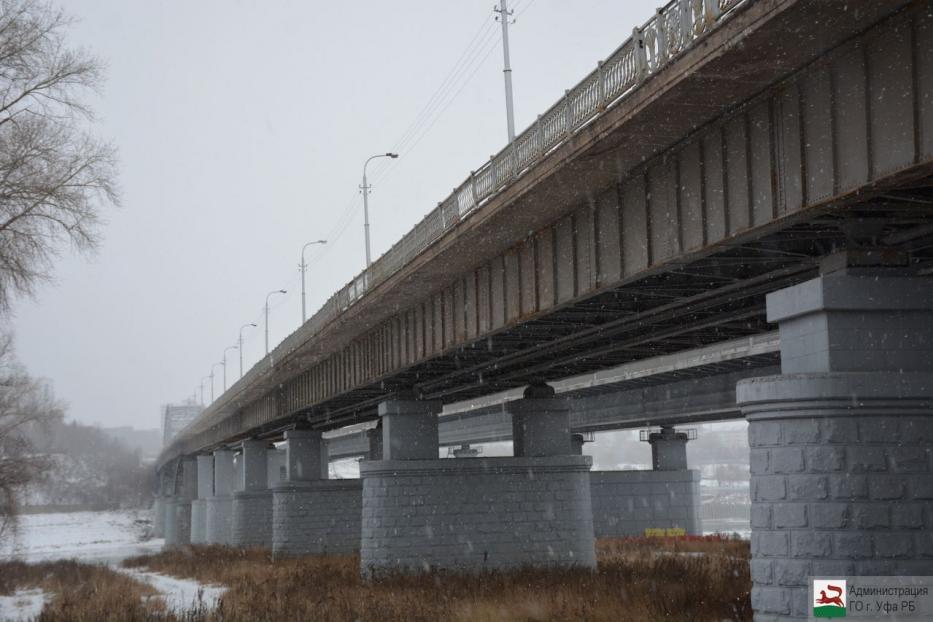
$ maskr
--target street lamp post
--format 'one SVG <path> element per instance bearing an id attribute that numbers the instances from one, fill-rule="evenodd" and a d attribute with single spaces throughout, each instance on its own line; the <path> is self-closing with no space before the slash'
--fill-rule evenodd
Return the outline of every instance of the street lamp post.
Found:
<path id="1" fill-rule="evenodd" d="M 316 240 L 318 241 L 309 242 L 304 245 L 301 250 L 300 266 L 301 276 L 301 293 L 302 315 L 302 325 L 306 322 L 307 318 L 306 311 L 306 300 L 305 277 L 306 266 L 305 255 L 305 251 L 308 246 L 319 244 L 326 244 L 326 240 Z"/>
<path id="2" fill-rule="evenodd" d="M 211 384 L 211 404 L 215 400 L 214 385 L 214 370 L 217 365 L 225 365 L 224 363 L 220 362 L 212 365 L 211 370 L 210 376 Z"/>
<path id="3" fill-rule="evenodd" d="M 212 380 L 212 376 L 206 376 L 201 379 L 200 388 L 201 405 L 203 408 L 204 404 L 204 384 L 205 380 Z"/>
<path id="4" fill-rule="evenodd" d="M 236 345 L 225 348 L 223 354 L 223 381 L 224 391 L 228 390 L 227 389 L 226 372 L 226 353 L 230 350 L 234 350 L 238 349 L 238 345 Z"/>
<path id="5" fill-rule="evenodd" d="M 243 336 L 242 332 L 244 328 L 258 326 L 254 323 L 248 323 L 240 327 L 239 334 L 238 346 L 239 354 L 239 363 L 240 379 L 243 375 Z"/>
<path id="6" fill-rule="evenodd" d="M 269 329 L 268 325 L 269 317 L 269 298 L 275 294 L 286 294 L 287 290 L 282 289 L 280 290 L 273 290 L 267 294 L 264 308 L 265 326 L 265 353 L 267 357 L 269 353 Z"/>
<path id="7" fill-rule="evenodd" d="M 374 159 L 384 157 L 388 157 L 394 159 L 398 157 L 398 153 L 391 153 L 379 154 L 372 156 L 365 161 L 363 169 L 363 181 L 361 186 L 364 202 L 364 228 L 366 251 L 366 267 L 368 268 L 371 264 L 370 230 L 369 219 L 368 200 L 369 186 L 367 180 L 366 168 L 369 162 Z"/>

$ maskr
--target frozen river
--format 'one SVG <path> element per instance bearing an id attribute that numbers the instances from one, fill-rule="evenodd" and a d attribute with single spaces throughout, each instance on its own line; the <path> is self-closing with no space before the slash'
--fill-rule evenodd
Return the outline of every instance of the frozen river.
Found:
<path id="1" fill-rule="evenodd" d="M 16 531 L 0 542 L 0 559 L 33 562 L 73 559 L 87 563 L 106 564 L 125 574 L 154 587 L 167 608 L 180 613 L 199 604 L 212 609 L 225 589 L 218 586 L 204 586 L 194 581 L 169 577 L 140 569 L 124 569 L 119 567 L 120 562 L 128 557 L 158 552 L 163 544 L 163 539 L 148 538 L 150 526 L 150 512 L 145 510 L 124 511 L 57 513 L 25 515 L 21 517 Z M 36 616 L 49 596 L 38 589 L 18 590 L 14 595 L 0 597 L 0 622 L 24 622 Z"/>
<path id="2" fill-rule="evenodd" d="M 0 543 L 0 559 L 17 559 L 30 562 L 70 559 L 91 563 L 116 564 L 128 557 L 159 551 L 163 543 L 162 539 L 147 539 L 150 523 L 150 512 L 146 510 L 118 511 L 32 514 L 20 517 L 17 529 Z"/>

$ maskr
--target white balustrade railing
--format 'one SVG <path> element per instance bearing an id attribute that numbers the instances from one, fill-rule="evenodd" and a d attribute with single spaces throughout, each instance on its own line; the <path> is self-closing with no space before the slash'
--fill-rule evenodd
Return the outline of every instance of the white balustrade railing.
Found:
<path id="1" fill-rule="evenodd" d="M 630 93 L 693 43 L 707 34 L 727 12 L 739 5 L 754 0 L 673 0 L 660 9 L 643 27 L 634 29 L 632 36 L 594 70 L 507 146 L 476 171 L 387 252 L 333 296 L 302 326 L 290 335 L 231 388 L 230 394 L 236 394 L 271 369 L 274 363 L 293 351 L 308 338 L 348 309 L 370 289 L 387 279 L 443 234 L 525 172 L 552 150 L 610 106 Z M 213 417 L 207 416 L 193 423 L 191 433 L 211 425 Z M 216 406 L 223 408 L 222 397 L 204 413 L 209 416 Z"/>

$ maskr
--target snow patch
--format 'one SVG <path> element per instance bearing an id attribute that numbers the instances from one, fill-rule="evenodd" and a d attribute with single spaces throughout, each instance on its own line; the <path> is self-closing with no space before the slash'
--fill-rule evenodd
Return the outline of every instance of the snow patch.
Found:
<path id="1" fill-rule="evenodd" d="M 181 579 L 157 573 L 135 569 L 121 568 L 114 569 L 142 583 L 150 584 L 159 594 L 153 597 L 162 599 L 167 610 L 177 613 L 183 613 L 190 610 L 211 610 L 215 609 L 222 594 L 226 591 L 225 587 L 213 585 L 203 585 L 196 581 L 188 579 Z"/>
<path id="2" fill-rule="evenodd" d="M 0 621 L 7 622 L 13 622 L 28 621 L 38 617 L 48 597 L 43 590 L 36 588 L 27 590 L 21 589 L 8 596 L 0 596 Z"/>

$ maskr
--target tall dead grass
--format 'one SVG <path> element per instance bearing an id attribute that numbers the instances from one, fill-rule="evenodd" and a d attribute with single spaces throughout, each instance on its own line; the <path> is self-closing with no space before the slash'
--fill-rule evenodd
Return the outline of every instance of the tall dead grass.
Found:
<path id="1" fill-rule="evenodd" d="M 582 620 L 599 621 L 704 620 L 752 620 L 749 596 L 748 543 L 740 540 L 646 539 L 603 540 L 598 543 L 598 570 L 526 568 L 512 571 L 475 574 L 434 572 L 417 575 L 389 574 L 369 583 L 360 579 L 357 556 L 308 557 L 273 561 L 268 552 L 259 550 L 234 551 L 221 547 L 195 547 L 127 560 L 128 566 L 145 566 L 155 571 L 229 586 L 216 612 L 207 615 L 206 620 L 243 621 L 249 620 L 422 621 L 493 621 Z"/>
<path id="2" fill-rule="evenodd" d="M 9 595 L 19 589 L 40 588 L 50 597 L 38 618 L 39 622 L 54 621 L 95 622 L 131 622 L 151 620 L 153 616 L 160 614 L 160 601 L 154 601 L 147 606 L 143 604 L 143 598 L 155 594 L 152 588 L 106 567 L 69 560 L 30 564 L 15 561 L 0 563 L 0 594 Z"/>
<path id="3" fill-rule="evenodd" d="M 273 561 L 268 551 L 231 549 L 223 547 L 190 547 L 126 560 L 125 565 L 229 587 L 215 611 L 198 610 L 180 614 L 162 611 L 158 599 L 146 599 L 154 590 L 108 568 L 69 561 L 44 564 L 0 563 L 0 593 L 9 594 L 20 588 L 39 587 L 54 596 L 38 619 L 43 622 L 149 622 L 240 622 L 296 620 L 375 621 L 521 622 L 579 620 L 602 622 L 691 620 L 695 621 L 752 620 L 749 596 L 748 543 L 742 540 L 637 538 L 598 541 L 598 570 L 525 568 L 513 571 L 476 574 L 434 572 L 417 575 L 390 574 L 373 581 L 360 580 L 358 556 L 306 557 Z"/>

